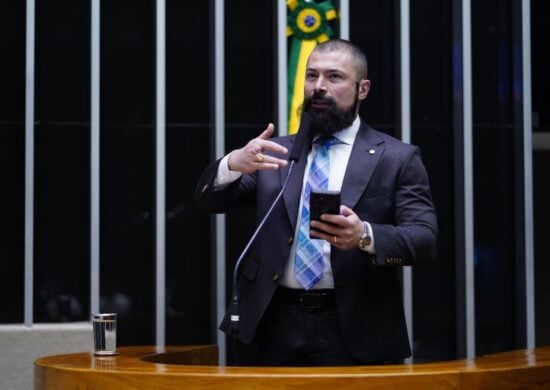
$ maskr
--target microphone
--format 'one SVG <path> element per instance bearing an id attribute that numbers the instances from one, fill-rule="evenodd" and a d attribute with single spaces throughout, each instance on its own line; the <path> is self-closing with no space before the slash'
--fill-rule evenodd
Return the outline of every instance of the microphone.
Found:
<path id="1" fill-rule="evenodd" d="M 302 111 L 301 119 L 300 124 L 294 144 L 289 155 L 289 161 L 299 162 L 298 161 L 306 142 L 309 137 L 309 132 L 311 125 L 312 118 L 310 114 L 306 111 Z"/>
<path id="2" fill-rule="evenodd" d="M 240 264 L 258 235 L 262 228 L 265 224 L 282 195 L 287 185 L 294 166 L 298 161 L 309 135 L 311 123 L 311 115 L 303 110 L 302 114 L 299 129 L 289 156 L 289 169 L 286 177 L 281 189 L 270 207 L 256 229 L 240 255 L 233 269 L 232 288 L 232 299 L 230 309 L 230 327 L 232 336 L 237 337 L 239 330 L 239 322 L 240 320 L 238 308 L 237 279 L 238 271 Z"/>

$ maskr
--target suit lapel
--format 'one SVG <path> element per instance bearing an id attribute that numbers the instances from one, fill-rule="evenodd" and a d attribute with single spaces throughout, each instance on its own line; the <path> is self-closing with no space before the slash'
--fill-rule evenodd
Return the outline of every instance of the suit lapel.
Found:
<path id="1" fill-rule="evenodd" d="M 354 208 L 368 184 L 373 172 L 385 149 L 385 143 L 371 128 L 362 122 L 356 137 L 351 153 L 344 178 L 341 191 L 341 203 L 351 208 Z"/>
<path id="2" fill-rule="evenodd" d="M 303 179 L 308 155 L 309 151 L 309 147 L 304 147 L 301 154 L 298 162 L 294 166 L 286 188 L 283 197 L 290 222 L 293 230 L 295 229 L 297 220 L 299 205 L 303 183 Z M 283 183 L 287 176 L 290 165 L 286 165 L 288 166 L 281 170 L 281 182 Z M 294 136 L 292 139 L 292 145 L 294 142 Z M 306 143 L 306 145 L 310 145 L 310 143 Z"/>
<path id="3" fill-rule="evenodd" d="M 385 149 L 384 141 L 367 125 L 362 122 L 356 137 L 350 156 L 343 182 L 341 192 L 341 203 L 351 208 L 355 206 L 368 184 L 374 170 Z M 287 211 L 289 220 L 294 231 L 296 227 L 300 198 L 303 184 L 303 179 L 309 151 L 310 147 L 306 147 L 302 151 L 299 162 L 295 164 L 285 191 L 283 197 Z M 290 165 L 280 170 L 281 180 L 281 184 L 285 181 Z M 294 136 L 290 141 L 294 144 Z"/>

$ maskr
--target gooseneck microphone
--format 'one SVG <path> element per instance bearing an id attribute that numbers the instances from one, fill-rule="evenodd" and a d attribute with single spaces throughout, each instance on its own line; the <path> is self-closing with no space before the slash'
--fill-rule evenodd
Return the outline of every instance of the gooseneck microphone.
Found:
<path id="1" fill-rule="evenodd" d="M 294 163 L 298 162 L 301 154 L 306 142 L 308 139 L 312 120 L 311 115 L 307 112 L 303 110 L 301 117 L 300 125 L 293 146 L 289 155 L 289 161 Z"/>
<path id="2" fill-rule="evenodd" d="M 237 289 L 238 271 L 240 264 L 267 220 L 284 192 L 292 172 L 294 165 L 298 162 L 305 144 L 309 137 L 309 132 L 311 124 L 311 115 L 303 110 L 301 117 L 300 126 L 289 156 L 289 167 L 287 175 L 281 189 L 270 207 L 264 216 L 240 255 L 234 267 L 232 278 L 232 298 L 230 310 L 230 315 L 231 335 L 237 338 L 239 330 L 239 322 L 240 320 L 238 307 L 239 303 Z"/>

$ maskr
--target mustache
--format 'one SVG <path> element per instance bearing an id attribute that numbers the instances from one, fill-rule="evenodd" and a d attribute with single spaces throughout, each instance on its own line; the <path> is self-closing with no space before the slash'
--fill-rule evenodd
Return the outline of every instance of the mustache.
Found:
<path id="1" fill-rule="evenodd" d="M 315 92 L 310 96 L 305 98 L 304 105 L 306 108 L 310 108 L 311 105 L 314 100 L 317 103 L 326 103 L 332 105 L 332 106 L 336 105 L 336 101 L 332 98 L 327 96 L 322 93 L 316 92 Z"/>

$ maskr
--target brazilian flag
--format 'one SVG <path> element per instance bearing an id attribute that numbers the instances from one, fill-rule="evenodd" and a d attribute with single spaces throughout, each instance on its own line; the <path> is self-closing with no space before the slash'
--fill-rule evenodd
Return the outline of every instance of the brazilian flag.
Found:
<path id="1" fill-rule="evenodd" d="M 309 55 L 313 50 L 317 44 L 328 40 L 335 34 L 329 25 L 328 21 L 336 18 L 336 11 L 331 0 L 327 0 L 319 2 L 300 0 L 287 0 L 287 6 L 289 10 L 287 25 L 287 36 L 292 37 L 290 45 L 289 61 L 288 66 L 288 130 L 289 134 L 296 133 L 299 127 L 300 117 L 299 108 L 303 102 L 304 94 L 304 87 L 306 63 Z"/>

